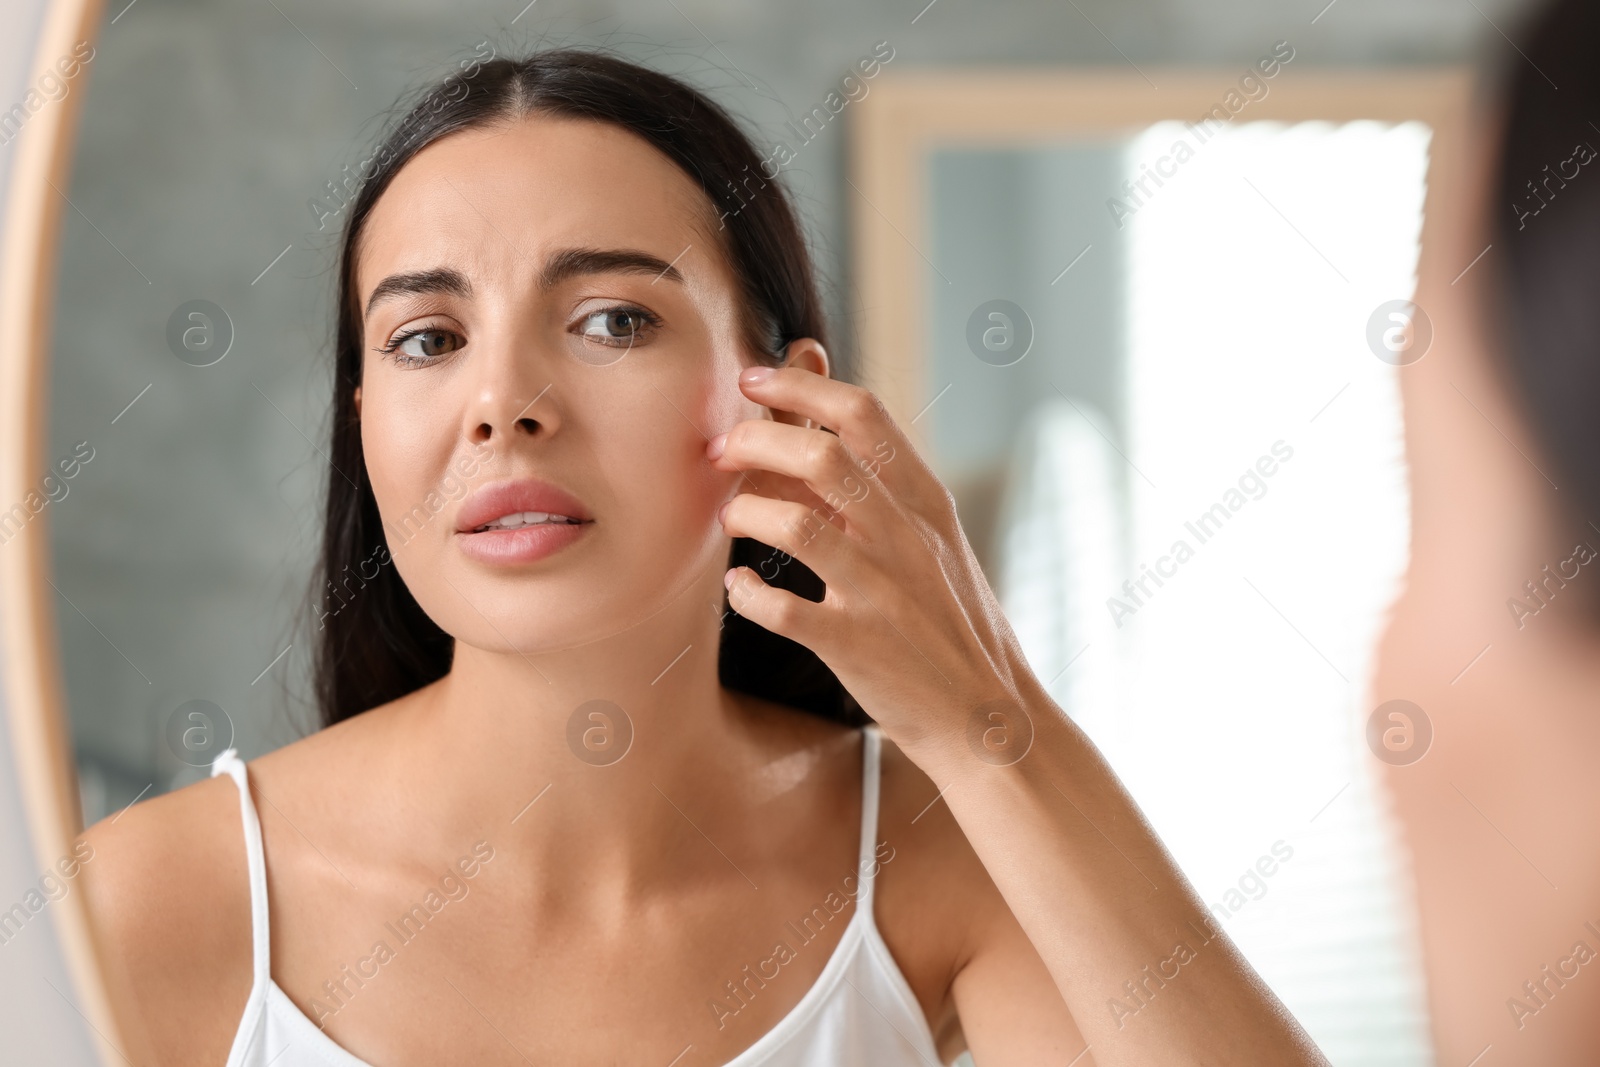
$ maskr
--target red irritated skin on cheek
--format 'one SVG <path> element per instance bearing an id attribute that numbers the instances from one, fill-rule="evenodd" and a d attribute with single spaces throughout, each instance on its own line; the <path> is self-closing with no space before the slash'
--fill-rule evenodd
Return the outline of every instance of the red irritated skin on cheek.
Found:
<path id="1" fill-rule="evenodd" d="M 583 537 L 595 523 L 584 503 L 555 485 L 531 479 L 488 483 L 475 490 L 463 502 L 457 518 L 455 540 L 464 555 L 483 564 L 531 564 L 552 555 Z"/>

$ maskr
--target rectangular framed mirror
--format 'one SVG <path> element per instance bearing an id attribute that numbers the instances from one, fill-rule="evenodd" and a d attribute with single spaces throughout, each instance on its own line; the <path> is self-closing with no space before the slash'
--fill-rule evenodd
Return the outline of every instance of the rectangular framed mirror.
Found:
<path id="1" fill-rule="evenodd" d="M 1240 69 L 905 73 L 885 78 L 856 117 L 851 178 L 860 380 L 881 395 L 955 494 L 965 527 L 1036 671 L 1123 777 L 1222 924 L 1334 1063 L 1432 1063 L 1407 867 L 1362 735 L 1374 652 L 1406 566 L 1410 516 L 1400 378 L 1429 342 L 1412 304 L 1420 244 L 1450 209 L 1451 183 L 1430 181 L 1430 159 L 1450 158 L 1470 101 L 1466 71 L 1334 71 L 1303 68 L 1286 41 Z"/>

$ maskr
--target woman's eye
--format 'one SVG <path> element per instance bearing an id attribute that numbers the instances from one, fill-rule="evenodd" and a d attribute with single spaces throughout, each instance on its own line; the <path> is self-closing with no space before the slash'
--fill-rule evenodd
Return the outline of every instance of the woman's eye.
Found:
<path id="1" fill-rule="evenodd" d="M 644 309 L 628 306 L 619 306 L 596 311 L 584 317 L 579 331 L 583 337 L 593 342 L 611 347 L 630 347 L 644 339 L 657 324 L 656 318 Z"/>
<path id="2" fill-rule="evenodd" d="M 422 363 L 431 361 L 446 355 L 460 347 L 458 335 L 443 329 L 422 329 L 403 334 L 384 348 L 385 352 L 393 354 L 398 363 Z"/>

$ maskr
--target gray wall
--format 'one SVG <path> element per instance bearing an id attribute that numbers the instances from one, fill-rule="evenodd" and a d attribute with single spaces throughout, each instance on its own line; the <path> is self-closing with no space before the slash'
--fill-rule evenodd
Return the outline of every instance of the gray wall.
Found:
<path id="1" fill-rule="evenodd" d="M 784 120 L 811 110 L 880 39 L 897 50 L 889 70 L 971 64 L 1248 64 L 1283 37 L 1297 48 L 1296 71 L 1320 64 L 1434 63 L 1467 60 L 1490 29 L 1483 14 L 1461 0 L 1338 0 L 1312 25 L 1325 0 L 1080 0 L 1066 4 L 1029 0 L 835 0 L 805 4 L 724 0 L 539 0 L 518 17 L 520 3 L 137 0 L 112 0 L 86 85 L 87 107 L 70 188 L 56 313 L 49 455 L 54 460 L 86 440 L 96 454 L 50 511 L 65 667 L 90 821 L 138 794 L 178 786 L 202 773 L 180 762 L 163 735 L 171 711 L 188 699 L 211 699 L 229 714 L 247 758 L 292 738 L 309 723 L 306 576 L 315 539 L 328 389 L 326 365 L 334 226 L 319 232 L 307 203 L 369 144 L 400 90 L 444 71 L 486 37 L 503 53 L 542 44 L 605 44 L 701 83 L 750 121 L 762 141 L 785 139 Z M 844 132 L 835 125 L 806 147 L 786 173 L 815 238 L 844 355 L 854 349 L 845 234 L 859 203 L 842 179 Z M 174 308 L 198 298 L 225 308 L 237 335 L 226 358 L 210 368 L 187 366 L 167 350 L 166 327 Z M 1505 1 L 1478 0 L 1483 10 L 1508 27 Z"/>

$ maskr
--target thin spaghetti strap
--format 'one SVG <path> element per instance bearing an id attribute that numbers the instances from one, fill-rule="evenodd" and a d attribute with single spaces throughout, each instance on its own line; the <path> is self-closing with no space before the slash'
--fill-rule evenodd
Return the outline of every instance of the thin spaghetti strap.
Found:
<path id="1" fill-rule="evenodd" d="M 270 979 L 270 947 L 264 853 L 259 818 L 251 797 L 245 763 L 238 757 L 236 749 L 228 748 L 213 761 L 211 777 L 225 772 L 233 778 L 240 792 L 242 815 L 250 889 L 254 986 L 262 989 Z"/>
<path id="2" fill-rule="evenodd" d="M 863 777 L 861 825 L 857 872 L 860 886 L 858 909 L 871 917 L 877 864 L 874 858 L 876 844 L 880 794 L 881 766 L 881 738 L 877 724 L 868 724 L 863 729 Z"/>

